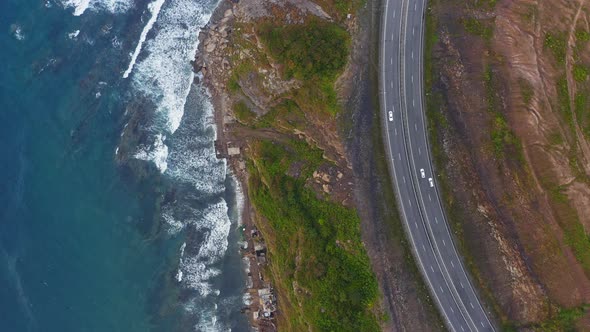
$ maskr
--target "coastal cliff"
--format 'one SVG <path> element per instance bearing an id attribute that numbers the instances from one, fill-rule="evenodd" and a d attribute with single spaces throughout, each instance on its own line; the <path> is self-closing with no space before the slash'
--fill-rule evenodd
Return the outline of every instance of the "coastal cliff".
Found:
<path id="1" fill-rule="evenodd" d="M 201 41 L 194 65 L 212 96 L 218 133 L 216 145 L 219 157 L 227 158 L 229 166 L 242 185 L 245 201 L 242 217 L 244 236 L 243 254 L 248 267 L 248 306 L 244 308 L 253 327 L 266 331 L 334 330 L 345 331 L 405 330 L 424 331 L 440 330 L 442 325 L 421 281 L 403 237 L 382 151 L 374 84 L 376 78 L 369 64 L 377 58 L 372 54 L 379 20 L 378 2 L 285 0 L 281 1 L 242 0 L 238 2 L 222 1 L 200 36 Z"/>

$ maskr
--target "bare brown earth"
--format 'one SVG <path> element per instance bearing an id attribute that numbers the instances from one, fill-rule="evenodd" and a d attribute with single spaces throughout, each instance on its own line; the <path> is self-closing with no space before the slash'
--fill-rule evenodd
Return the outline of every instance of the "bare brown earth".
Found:
<path id="1" fill-rule="evenodd" d="M 583 0 L 537 0 L 468 1 L 440 0 L 431 2 L 437 39 L 432 50 L 434 68 L 430 101 L 430 114 L 434 124 L 433 131 L 439 170 L 445 186 L 445 199 L 460 245 L 484 295 L 505 324 L 524 329 L 543 330 L 563 330 L 568 324 L 560 313 L 590 303 L 590 267 L 588 259 L 590 216 L 590 143 L 587 128 L 590 109 L 580 96 L 588 93 L 588 75 L 585 69 L 590 63 L 588 40 L 581 31 L 589 32 L 590 2 Z M 588 314 L 582 309 L 570 324 L 579 330 L 590 330 Z M 548 34 L 564 42 L 557 46 L 547 39 Z"/>
<path id="2" fill-rule="evenodd" d="M 371 64 L 377 60 L 371 52 L 375 38 L 370 34 L 378 32 L 379 2 L 372 3 L 357 14 L 342 16 L 333 7 L 337 1 L 281 0 L 242 0 L 236 3 L 223 1 L 202 33 L 195 69 L 202 72 L 204 81 L 213 97 L 218 134 L 217 146 L 219 154 L 228 158 L 229 163 L 248 197 L 248 175 L 245 163 L 257 139 L 268 139 L 278 142 L 301 138 L 324 151 L 324 158 L 333 162 L 318 168 L 306 185 L 320 195 L 345 206 L 356 208 L 362 220 L 363 239 L 381 289 L 381 305 L 376 310 L 381 319 L 382 329 L 389 331 L 431 331 L 443 329 L 413 264 L 409 249 L 405 246 L 382 153 L 375 153 L 381 150 L 376 107 L 371 97 L 376 92 L 371 84 L 377 77 L 371 77 Z M 311 15 L 323 20 L 341 22 L 352 36 L 352 47 L 349 63 L 335 85 L 344 110 L 336 117 L 305 109 L 311 106 L 297 100 L 306 117 L 280 120 L 274 128 L 252 128 L 235 114 L 234 105 L 242 101 L 260 118 L 286 96 L 290 96 L 302 83 L 295 80 L 282 80 L 279 66 L 267 54 L 256 33 L 256 24 L 269 19 L 282 24 L 301 24 Z M 278 288 L 278 310 L 275 319 L 269 321 L 251 320 L 252 324 L 264 331 L 273 331 L 277 325 L 280 330 L 290 330 L 290 318 L 285 316 L 297 312 L 297 303 L 289 301 L 285 290 Z M 243 219 L 248 230 L 258 227 L 270 249 L 278 234 L 274 234 L 253 206 L 246 206 Z M 260 267 L 264 281 L 253 284 L 280 284 L 280 273 L 274 270 L 272 261 L 268 267 Z M 228 87 L 230 82 L 239 86 L 239 94 Z M 238 155 L 228 155 L 232 148 L 240 148 Z M 296 162 L 288 172 L 298 173 Z M 256 290 L 249 290 L 256 301 Z M 251 311 L 260 309 L 251 305 Z"/>

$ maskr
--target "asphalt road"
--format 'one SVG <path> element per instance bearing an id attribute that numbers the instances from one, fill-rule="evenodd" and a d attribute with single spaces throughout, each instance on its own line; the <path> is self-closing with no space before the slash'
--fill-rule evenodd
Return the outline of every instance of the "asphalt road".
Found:
<path id="1" fill-rule="evenodd" d="M 481 303 L 471 283 L 455 247 L 440 200 L 430 156 L 423 99 L 423 48 L 425 0 L 384 0 L 384 10 L 382 18 L 381 81 L 381 110 L 384 123 L 384 136 L 386 149 L 404 225 L 418 265 L 448 328 L 453 331 L 496 331 Z M 424 178 L 420 170 L 424 169 Z"/>

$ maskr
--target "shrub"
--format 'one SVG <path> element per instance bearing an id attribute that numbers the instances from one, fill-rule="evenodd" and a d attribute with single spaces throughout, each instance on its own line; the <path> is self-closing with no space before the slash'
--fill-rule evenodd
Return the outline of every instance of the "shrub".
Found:
<path id="1" fill-rule="evenodd" d="M 285 66 L 285 74 L 287 78 L 293 77 L 303 80 L 321 77 L 333 80 L 346 64 L 350 42 L 350 38 L 347 32 L 336 24 L 313 19 L 309 23 L 302 25 L 275 25 L 268 23 L 262 25 L 259 30 L 259 35 L 270 52 L 271 56 Z"/>

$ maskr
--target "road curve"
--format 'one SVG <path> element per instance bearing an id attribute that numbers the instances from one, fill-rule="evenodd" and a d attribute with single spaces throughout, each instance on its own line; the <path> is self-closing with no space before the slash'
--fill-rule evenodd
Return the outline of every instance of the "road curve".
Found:
<path id="1" fill-rule="evenodd" d="M 380 82 L 381 111 L 386 152 L 405 228 L 417 263 L 446 324 L 451 331 L 463 332 L 468 331 L 496 331 L 476 294 L 454 245 L 437 189 L 429 149 L 423 103 L 423 54 L 424 18 L 426 0 L 384 0 L 381 29 Z"/>

